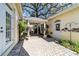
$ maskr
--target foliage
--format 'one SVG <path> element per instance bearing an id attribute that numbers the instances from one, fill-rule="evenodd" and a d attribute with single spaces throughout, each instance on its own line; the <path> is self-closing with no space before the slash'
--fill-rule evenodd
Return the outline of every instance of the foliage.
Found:
<path id="1" fill-rule="evenodd" d="M 62 40 L 62 38 L 59 42 L 59 43 L 67 48 L 68 48 L 78 53 L 79 53 L 79 42 L 74 42 L 67 40 Z"/>
<path id="2" fill-rule="evenodd" d="M 26 4 L 22 4 L 24 13 L 26 16 L 37 17 L 46 19 L 47 18 L 52 15 L 57 13 L 58 10 L 62 9 L 69 4 L 71 3 L 24 3 Z"/>
<path id="3" fill-rule="evenodd" d="M 26 27 L 27 27 L 27 23 L 23 20 L 20 20 L 18 25 L 19 27 L 19 34 L 20 36 L 22 32 L 25 31 Z"/>
<path id="4" fill-rule="evenodd" d="M 75 51 L 75 52 L 79 53 L 79 42 L 76 43 L 72 45 L 71 46 L 71 50 Z"/>
<path id="5" fill-rule="evenodd" d="M 68 40 L 60 40 L 59 43 L 67 48 L 69 48 L 70 44 Z"/>
<path id="6" fill-rule="evenodd" d="M 29 4 L 24 4 L 23 7 L 25 8 L 23 8 L 26 13 L 30 14 L 30 16 L 35 17 L 39 17 L 46 18 L 46 16 L 49 11 L 46 9 L 48 9 L 47 6 L 49 4 L 46 4 L 42 3 L 44 4 L 38 3 L 31 3 Z M 50 6 L 49 7 L 51 10 Z"/>

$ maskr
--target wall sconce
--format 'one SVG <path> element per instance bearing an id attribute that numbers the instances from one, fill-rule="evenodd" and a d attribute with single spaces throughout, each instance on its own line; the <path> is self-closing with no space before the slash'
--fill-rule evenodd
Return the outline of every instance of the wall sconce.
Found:
<path id="1" fill-rule="evenodd" d="M 68 28 L 66 27 L 61 30 L 64 31 L 68 30 Z"/>
<path id="2" fill-rule="evenodd" d="M 66 27 L 64 28 L 66 32 L 67 29 L 68 32 L 68 28 Z"/>

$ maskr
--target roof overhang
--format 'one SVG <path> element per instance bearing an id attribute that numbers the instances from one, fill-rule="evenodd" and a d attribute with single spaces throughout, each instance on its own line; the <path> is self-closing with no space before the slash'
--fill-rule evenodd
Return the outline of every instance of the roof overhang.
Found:
<path id="1" fill-rule="evenodd" d="M 22 8 L 21 3 L 15 3 L 18 13 L 21 18 L 23 17 L 22 15 L 23 11 L 22 13 Z"/>
<path id="2" fill-rule="evenodd" d="M 79 4 L 74 4 L 74 5 L 58 13 L 48 18 L 48 21 L 51 20 L 56 17 L 62 14 L 72 10 L 78 7 L 79 9 Z"/>

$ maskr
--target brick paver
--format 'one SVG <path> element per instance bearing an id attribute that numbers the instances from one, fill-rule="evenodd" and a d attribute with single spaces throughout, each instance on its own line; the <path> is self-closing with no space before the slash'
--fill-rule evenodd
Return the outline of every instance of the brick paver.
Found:
<path id="1" fill-rule="evenodd" d="M 73 56 L 73 55 L 78 55 L 74 52 L 58 44 L 53 41 L 54 39 L 52 39 L 51 41 L 48 41 L 42 38 L 37 36 L 33 36 L 29 38 L 29 40 L 24 40 L 23 44 L 21 45 L 21 48 L 18 55 L 30 55 L 30 56 Z M 12 55 L 12 52 L 9 55 Z M 15 51 L 15 55 L 17 55 Z M 23 50 L 25 51 L 23 52 Z M 27 53 L 25 53 L 26 51 Z M 17 49 L 17 48 L 16 48 Z M 22 50 L 23 49 L 23 50 Z M 15 50 L 16 51 L 16 50 Z M 28 53 L 28 54 L 27 54 Z"/>

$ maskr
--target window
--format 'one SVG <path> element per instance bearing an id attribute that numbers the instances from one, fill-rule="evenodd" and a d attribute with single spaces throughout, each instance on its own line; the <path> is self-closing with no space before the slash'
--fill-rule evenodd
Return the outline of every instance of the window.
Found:
<path id="1" fill-rule="evenodd" d="M 6 40 L 7 38 L 6 42 L 11 41 L 11 16 L 7 11 L 6 14 Z"/>
<path id="2" fill-rule="evenodd" d="M 59 31 L 60 31 L 60 23 L 56 24 L 56 30 Z"/>
<path id="3" fill-rule="evenodd" d="M 55 21 L 56 27 L 56 31 L 60 31 L 60 24 L 61 20 L 57 20 Z"/>

